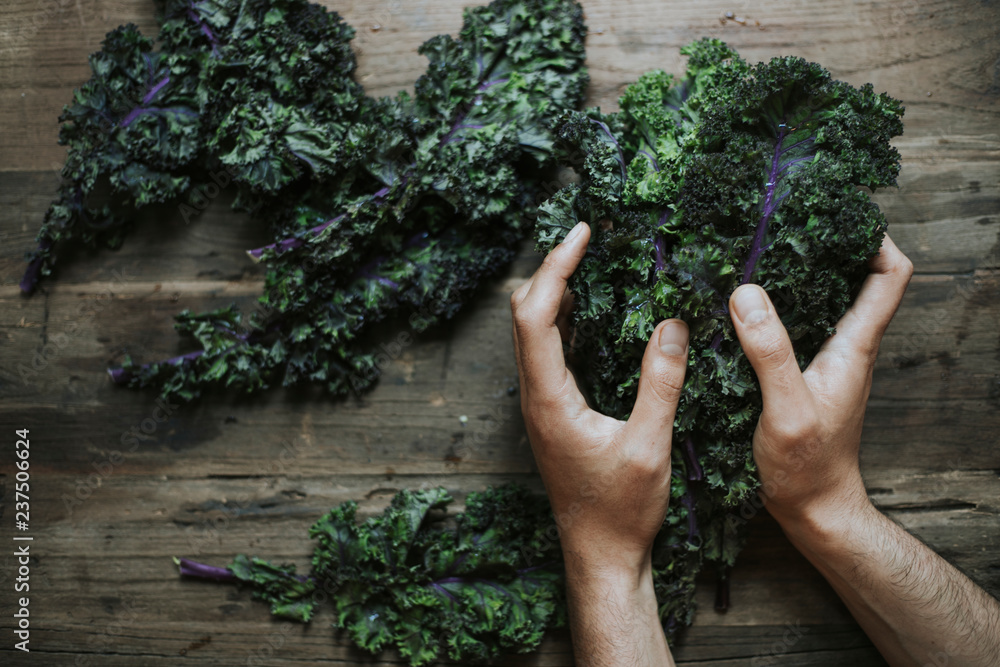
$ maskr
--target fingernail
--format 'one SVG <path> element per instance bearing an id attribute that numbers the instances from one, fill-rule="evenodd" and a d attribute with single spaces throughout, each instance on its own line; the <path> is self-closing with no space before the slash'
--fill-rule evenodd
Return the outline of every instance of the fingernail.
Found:
<path id="1" fill-rule="evenodd" d="M 564 244 L 568 244 L 571 243 L 582 233 L 585 223 L 581 221 L 567 234 L 563 241 Z"/>
<path id="2" fill-rule="evenodd" d="M 661 330 L 659 341 L 660 348 L 663 353 L 671 356 L 684 354 L 688 344 L 688 328 L 683 322 L 677 321 L 669 321 Z"/>
<path id="3" fill-rule="evenodd" d="M 736 292 L 733 301 L 733 306 L 736 314 L 744 325 L 753 325 L 762 321 L 767 317 L 767 303 L 762 289 L 754 284 L 739 288 Z"/>

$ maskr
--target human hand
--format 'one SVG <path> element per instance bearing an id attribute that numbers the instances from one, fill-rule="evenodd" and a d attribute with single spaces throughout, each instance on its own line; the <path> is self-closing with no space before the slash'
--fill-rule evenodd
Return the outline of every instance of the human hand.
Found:
<path id="1" fill-rule="evenodd" d="M 730 310 L 739 340 L 758 377 L 763 395 L 763 411 L 754 436 L 753 449 L 762 484 L 762 493 L 770 513 L 786 528 L 802 521 L 831 526 L 850 519 L 853 513 L 871 508 L 859 470 L 859 447 L 865 408 L 870 391 L 873 369 L 881 338 L 898 307 L 913 270 L 911 263 L 886 235 L 880 253 L 871 261 L 871 271 L 853 305 L 838 323 L 836 334 L 827 340 L 805 371 L 800 372 L 788 335 L 763 289 L 755 285 L 740 286 L 730 298 Z"/>
<path id="2" fill-rule="evenodd" d="M 564 551 L 600 569 L 622 568 L 633 573 L 649 567 L 650 547 L 664 519 L 670 494 L 670 454 L 672 427 L 687 364 L 688 328 L 679 319 L 661 322 L 652 334 L 643 359 L 637 399 L 629 421 L 623 422 L 590 410 L 564 360 L 559 318 L 569 278 L 585 253 L 590 234 L 589 224 L 579 223 L 547 257 L 534 276 L 512 294 L 514 345 L 520 380 L 522 410 L 533 451 L 559 527 Z"/>

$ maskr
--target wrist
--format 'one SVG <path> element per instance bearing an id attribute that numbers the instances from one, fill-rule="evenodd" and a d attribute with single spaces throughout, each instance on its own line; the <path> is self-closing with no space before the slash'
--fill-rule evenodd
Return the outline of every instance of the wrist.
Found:
<path id="1" fill-rule="evenodd" d="M 606 589 L 611 588 L 630 594 L 636 593 L 642 590 L 647 582 L 652 591 L 653 571 L 652 557 L 649 548 L 642 553 L 634 553 L 589 539 L 584 545 L 569 538 L 563 540 L 563 559 L 566 565 L 566 575 L 567 585 L 572 585 L 576 582 L 581 582 L 588 587 L 596 585 Z"/>
<path id="2" fill-rule="evenodd" d="M 791 542 L 808 556 L 812 554 L 821 557 L 827 554 L 836 553 L 858 541 L 865 527 L 871 525 L 880 514 L 871 502 L 862 486 L 845 493 L 823 500 L 806 503 L 792 511 L 771 512 Z"/>
<path id="3" fill-rule="evenodd" d="M 577 665 L 589 667 L 604 667 L 626 663 L 646 667 L 673 667 L 674 663 L 662 627 L 652 574 L 651 556 L 641 558 L 619 558 L 616 552 L 589 548 L 581 552 L 564 545 L 567 596 L 570 625 Z M 635 660 L 637 653 L 644 655 L 645 659 Z"/>

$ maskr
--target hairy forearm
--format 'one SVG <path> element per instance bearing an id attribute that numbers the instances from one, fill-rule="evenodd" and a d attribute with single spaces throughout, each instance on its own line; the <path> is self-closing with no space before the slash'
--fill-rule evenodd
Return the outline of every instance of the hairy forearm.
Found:
<path id="1" fill-rule="evenodd" d="M 570 614 L 570 623 L 576 664 L 582 667 L 658 667 L 674 665 L 659 619 L 650 566 L 648 562 L 638 567 L 624 567 L 585 555 L 571 549 L 566 549 L 567 592 Z"/>
<path id="2" fill-rule="evenodd" d="M 824 515 L 813 515 L 793 522 L 783 521 L 786 534 L 828 580 L 881 653 L 892 665 L 991 666 L 1000 664 L 1000 604 L 933 551 L 865 501 Z"/>

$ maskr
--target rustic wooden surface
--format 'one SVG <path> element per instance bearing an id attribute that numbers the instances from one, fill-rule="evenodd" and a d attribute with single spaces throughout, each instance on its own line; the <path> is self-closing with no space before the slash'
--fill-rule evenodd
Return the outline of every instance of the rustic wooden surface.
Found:
<path id="1" fill-rule="evenodd" d="M 244 591 L 179 579 L 170 556 L 189 556 L 220 565 L 241 551 L 305 565 L 311 547 L 305 530 L 321 512 L 344 499 L 360 499 L 364 514 L 379 511 L 398 488 L 442 484 L 457 495 L 510 479 L 539 488 L 519 411 L 509 331 L 508 294 L 539 262 L 529 249 L 454 325 L 425 337 L 391 365 L 378 389 L 360 402 L 331 403 L 312 391 L 274 391 L 248 401 L 223 395 L 178 409 L 122 459 L 109 462 L 123 435 L 154 415 L 153 397 L 110 386 L 104 372 L 127 352 L 141 359 L 163 358 L 180 350 L 170 319 L 177 311 L 248 301 L 260 290 L 261 274 L 243 254 L 263 233 L 226 209 L 226 192 L 198 222 L 185 227 L 173 210 L 152 212 L 120 251 L 78 255 L 32 298 L 22 298 L 15 283 L 54 188 L 64 149 L 56 145 L 58 111 L 89 74 L 86 58 L 108 30 L 129 20 L 154 35 L 152 3 L 117 0 L 6 0 L 0 8 L 0 438 L 2 496 L 0 590 L 0 660 L 6 665 L 401 664 L 394 653 L 370 659 L 330 632 L 326 611 L 308 628 L 273 621 Z M 821 62 L 839 77 L 858 85 L 868 81 L 906 102 L 906 134 L 896 141 L 904 160 L 899 190 L 878 194 L 898 245 L 915 261 L 916 275 L 881 350 L 863 438 L 863 469 L 871 494 L 891 515 L 996 595 L 1000 590 L 1000 53 L 1000 9 L 996 2 L 967 0 L 710 2 L 586 0 L 591 103 L 612 109 L 622 86 L 650 67 L 680 70 L 679 46 L 703 35 L 724 37 L 751 61 L 791 53 Z M 768 653 L 776 665 L 878 665 L 882 660 L 825 583 L 763 514 L 733 578 L 732 608 L 725 616 L 712 611 L 710 580 L 698 592 L 702 611 L 675 654 L 683 664 L 743 666 Z M 409 87 L 424 67 L 415 47 L 436 33 L 458 31 L 464 0 L 326 1 L 359 29 L 360 79 L 373 95 Z M 32 502 L 31 655 L 12 651 L 13 429 L 31 429 Z M 569 665 L 568 637 L 554 634 L 536 655 L 505 659 L 508 665 Z M 460 462 L 453 455 L 463 442 L 473 448 Z M 746 19 L 745 24 L 720 18 L 726 10 Z"/>

